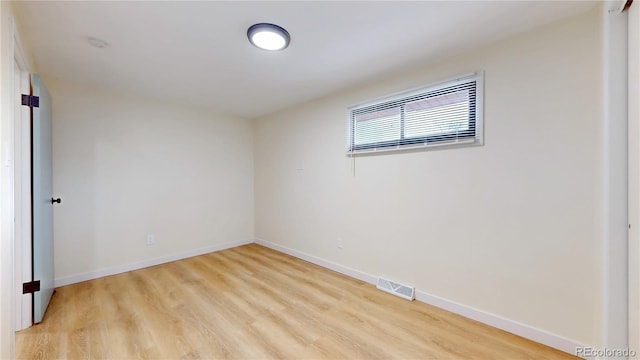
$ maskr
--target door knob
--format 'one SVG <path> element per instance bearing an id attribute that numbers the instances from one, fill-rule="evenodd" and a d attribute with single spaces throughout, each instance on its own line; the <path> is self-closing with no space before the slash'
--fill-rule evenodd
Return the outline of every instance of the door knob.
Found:
<path id="1" fill-rule="evenodd" d="M 54 199 L 56 198 L 52 198 L 51 201 L 52 204 L 56 203 L 60 204 L 58 203 L 61 203 L 61 199 L 60 198 Z"/>

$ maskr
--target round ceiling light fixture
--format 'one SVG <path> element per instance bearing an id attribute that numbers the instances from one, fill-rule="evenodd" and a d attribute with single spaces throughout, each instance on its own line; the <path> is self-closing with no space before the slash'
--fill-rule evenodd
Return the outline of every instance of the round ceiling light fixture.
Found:
<path id="1" fill-rule="evenodd" d="M 266 23 L 257 23 L 248 28 L 247 35 L 250 42 L 255 46 L 261 49 L 272 51 L 282 50 L 288 47 L 290 40 L 290 35 L 285 29 L 277 25 Z"/>

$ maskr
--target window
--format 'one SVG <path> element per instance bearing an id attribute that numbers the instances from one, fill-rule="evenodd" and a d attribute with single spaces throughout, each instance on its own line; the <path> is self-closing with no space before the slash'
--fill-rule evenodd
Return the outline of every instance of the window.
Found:
<path id="1" fill-rule="evenodd" d="M 349 147 L 348 151 L 350 155 L 375 151 L 392 150 L 399 150 L 407 148 L 439 146 L 446 145 L 482 145 L 482 74 L 474 74 L 465 77 L 374 101 L 349 108 Z"/>

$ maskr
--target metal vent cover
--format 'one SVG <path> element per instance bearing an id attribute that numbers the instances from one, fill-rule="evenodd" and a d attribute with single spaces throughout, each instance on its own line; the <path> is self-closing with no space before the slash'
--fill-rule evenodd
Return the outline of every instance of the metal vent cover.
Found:
<path id="1" fill-rule="evenodd" d="M 377 283 L 377 288 L 381 290 L 408 300 L 415 300 L 415 288 L 412 286 L 400 283 L 383 277 L 379 277 Z"/>

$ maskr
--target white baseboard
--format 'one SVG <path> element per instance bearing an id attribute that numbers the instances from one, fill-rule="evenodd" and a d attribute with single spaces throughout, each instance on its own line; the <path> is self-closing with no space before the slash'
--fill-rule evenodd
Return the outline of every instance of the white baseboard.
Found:
<path id="1" fill-rule="evenodd" d="M 96 270 L 85 273 L 71 275 L 54 279 L 54 287 L 58 287 L 117 274 L 140 269 L 165 263 L 205 254 L 248 244 L 253 243 L 253 239 L 236 241 L 220 244 L 198 249 L 146 260 Z"/>
<path id="2" fill-rule="evenodd" d="M 522 337 L 548 346 L 566 352 L 575 356 L 577 347 L 588 347 L 578 342 L 544 330 L 481 310 L 436 296 L 420 290 L 415 290 L 416 300 L 435 306 L 459 315 L 463 316 Z"/>
<path id="3" fill-rule="evenodd" d="M 427 304 L 432 305 L 465 317 L 491 326 L 565 352 L 575 356 L 577 347 L 589 347 L 574 340 L 512 320 L 443 298 L 415 289 L 416 300 Z M 261 239 L 254 239 L 255 243 L 272 249 L 301 259 L 363 281 L 375 285 L 377 280 L 376 276 L 329 261 L 312 255 L 289 248 Z"/>
<path id="4" fill-rule="evenodd" d="M 261 239 L 254 239 L 255 243 L 272 249 L 295 257 L 312 263 L 320 266 L 340 273 L 360 280 L 371 284 L 375 284 L 377 280 L 377 277 L 360 271 L 355 269 L 344 266 L 306 253 L 295 250 Z"/>
<path id="5" fill-rule="evenodd" d="M 252 243 L 258 244 L 312 263 L 317 265 L 360 280 L 373 285 L 377 282 L 378 277 L 361 271 L 296 250 L 261 239 L 236 241 L 152 259 L 97 270 L 85 273 L 73 275 L 55 279 L 54 283 L 57 287 L 117 274 L 170 262 L 204 254 L 223 250 Z M 416 300 L 425 303 L 444 309 L 451 312 L 477 321 L 568 353 L 574 355 L 577 347 L 589 347 L 576 341 L 512 320 L 465 305 L 416 289 Z"/>

